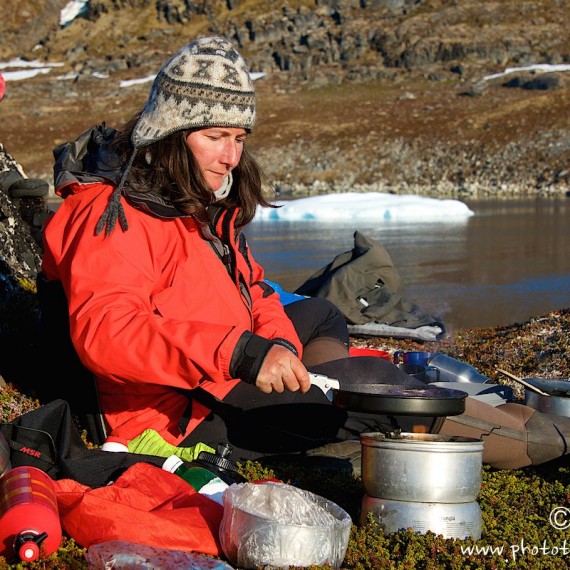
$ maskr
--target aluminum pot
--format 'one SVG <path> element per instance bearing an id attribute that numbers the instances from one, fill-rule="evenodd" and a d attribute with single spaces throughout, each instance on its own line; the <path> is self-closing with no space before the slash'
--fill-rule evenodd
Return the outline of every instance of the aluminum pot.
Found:
<path id="1" fill-rule="evenodd" d="M 570 382 L 567 380 L 556 380 L 537 378 L 524 378 L 527 383 L 549 394 L 548 397 L 528 388 L 525 389 L 525 404 L 538 411 L 570 417 Z"/>
<path id="2" fill-rule="evenodd" d="M 424 534 L 428 531 L 443 535 L 444 538 L 456 538 L 463 539 L 469 536 L 478 541 L 481 537 L 482 527 L 482 518 L 479 504 L 475 501 L 467 503 L 450 504 L 440 503 L 427 503 L 396 501 L 371 497 L 364 495 L 360 515 L 360 525 L 366 525 L 370 513 L 385 535 L 403 529 L 411 528 L 416 532 Z"/>
<path id="3" fill-rule="evenodd" d="M 538 411 L 569 417 L 570 417 L 570 397 L 564 396 L 545 396 L 529 390 L 525 390 L 525 404 L 530 407 Z"/>
<path id="4" fill-rule="evenodd" d="M 362 449 L 361 469 L 363 482 L 366 493 L 372 497 L 401 501 L 449 503 L 466 503 L 475 501 L 480 490 L 482 474 L 483 441 L 478 439 L 430 434 L 402 433 L 399 437 L 389 436 L 379 432 L 362 433 L 360 437 Z"/>

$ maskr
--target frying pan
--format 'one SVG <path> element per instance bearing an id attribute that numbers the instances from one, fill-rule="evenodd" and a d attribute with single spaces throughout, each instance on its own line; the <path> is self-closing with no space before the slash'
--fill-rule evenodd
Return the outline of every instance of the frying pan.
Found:
<path id="1" fill-rule="evenodd" d="M 397 385 L 373 383 L 352 383 L 343 381 L 320 374 L 310 373 L 311 384 L 319 387 L 331 402 L 338 407 L 358 412 L 395 415 L 436 416 L 449 416 L 461 414 L 465 411 L 465 400 L 468 393 L 458 390 L 422 385 Z"/>

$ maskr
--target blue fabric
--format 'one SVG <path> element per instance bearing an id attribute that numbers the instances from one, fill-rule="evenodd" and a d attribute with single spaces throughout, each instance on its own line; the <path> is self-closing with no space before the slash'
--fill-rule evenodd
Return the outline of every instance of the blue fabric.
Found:
<path id="1" fill-rule="evenodd" d="M 265 278 L 265 282 L 269 284 L 278 294 L 282 303 L 284 306 L 290 303 L 304 299 L 309 298 L 306 296 L 297 294 L 285 291 L 283 289 L 280 285 Z"/>

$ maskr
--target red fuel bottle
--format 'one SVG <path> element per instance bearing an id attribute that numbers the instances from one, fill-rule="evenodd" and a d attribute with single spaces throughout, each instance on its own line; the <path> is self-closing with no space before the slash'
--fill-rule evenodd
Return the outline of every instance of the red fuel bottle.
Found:
<path id="1" fill-rule="evenodd" d="M 11 469 L 0 478 L 0 552 L 11 564 L 13 559 L 30 562 L 42 556 L 48 556 L 58 550 L 62 537 L 62 533 L 53 481 L 44 471 L 34 467 L 22 466 Z"/>

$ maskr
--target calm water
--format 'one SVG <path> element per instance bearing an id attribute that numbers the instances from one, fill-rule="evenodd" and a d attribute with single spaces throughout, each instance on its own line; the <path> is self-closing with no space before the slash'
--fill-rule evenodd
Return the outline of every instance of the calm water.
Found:
<path id="1" fill-rule="evenodd" d="M 531 317 L 570 306 L 570 197 L 552 200 L 466 201 L 476 215 L 464 221 L 444 223 L 407 223 L 384 221 L 377 224 L 316 222 L 256 221 L 249 226 L 246 233 L 256 259 L 264 266 L 268 278 L 278 282 L 286 289 L 293 290 L 318 269 L 325 265 L 337 254 L 352 249 L 354 231 L 358 230 L 382 243 L 388 252 L 402 279 L 401 293 L 429 313 L 442 317 L 449 331 L 459 328 L 488 327 L 522 322 Z"/>

